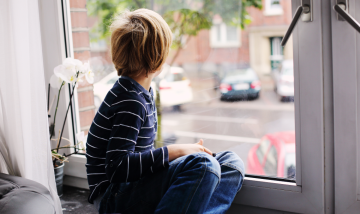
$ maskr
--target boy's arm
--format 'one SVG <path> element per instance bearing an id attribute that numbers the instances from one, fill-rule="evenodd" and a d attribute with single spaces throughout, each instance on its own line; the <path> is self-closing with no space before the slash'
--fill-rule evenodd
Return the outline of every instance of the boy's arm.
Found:
<path id="1" fill-rule="evenodd" d="M 113 117 L 113 125 L 107 149 L 106 158 L 106 174 L 110 183 L 117 183 L 137 181 L 142 177 L 148 174 L 150 174 L 168 167 L 168 152 L 167 147 L 158 148 L 158 149 L 141 153 L 134 153 L 139 132 L 146 116 L 146 112 L 143 106 L 135 101 L 133 101 L 134 103 L 125 102 L 113 107 L 114 116 Z"/>

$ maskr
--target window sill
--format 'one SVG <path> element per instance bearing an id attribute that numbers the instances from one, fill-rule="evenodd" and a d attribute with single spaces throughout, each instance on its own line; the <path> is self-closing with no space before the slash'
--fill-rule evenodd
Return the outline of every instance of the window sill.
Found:
<path id="1" fill-rule="evenodd" d="M 243 185 L 243 186 L 252 187 L 264 188 L 271 189 L 286 191 L 297 192 L 301 192 L 301 186 L 297 186 L 296 183 L 282 181 L 278 181 L 266 179 L 254 178 L 245 177 L 245 179 Z"/>

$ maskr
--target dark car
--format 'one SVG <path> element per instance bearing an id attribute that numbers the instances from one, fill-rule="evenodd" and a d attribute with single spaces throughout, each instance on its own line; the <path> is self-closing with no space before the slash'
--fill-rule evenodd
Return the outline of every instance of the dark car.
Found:
<path id="1" fill-rule="evenodd" d="M 221 81 L 220 88 L 221 96 L 221 100 L 245 99 L 258 99 L 261 88 L 261 84 L 257 75 L 250 67 L 245 69 L 237 69 L 231 70 L 226 72 L 224 77 Z"/>

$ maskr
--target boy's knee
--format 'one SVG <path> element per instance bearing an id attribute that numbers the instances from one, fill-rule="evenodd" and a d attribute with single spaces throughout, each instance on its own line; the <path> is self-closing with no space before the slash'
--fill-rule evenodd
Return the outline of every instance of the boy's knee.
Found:
<path id="1" fill-rule="evenodd" d="M 202 164 L 206 166 L 206 170 L 215 174 L 220 180 L 221 174 L 221 168 L 219 163 L 216 158 L 204 152 L 200 152 L 202 153 L 197 153 L 197 157 L 201 163 Z"/>
<path id="2" fill-rule="evenodd" d="M 245 173 L 245 166 L 243 161 L 235 152 L 229 151 L 226 151 L 218 153 L 216 159 L 219 161 L 220 165 L 225 165 L 233 168 L 239 171 L 244 177 Z"/>

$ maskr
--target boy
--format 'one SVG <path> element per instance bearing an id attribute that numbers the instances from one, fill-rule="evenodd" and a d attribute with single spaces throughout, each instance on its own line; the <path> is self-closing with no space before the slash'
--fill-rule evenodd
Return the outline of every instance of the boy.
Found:
<path id="1" fill-rule="evenodd" d="M 154 141 L 157 130 L 157 117 L 153 94 L 153 90 L 150 86 L 152 79 L 158 75 L 168 55 L 172 39 L 172 34 L 169 27 L 159 14 L 147 9 L 141 9 L 131 12 L 126 12 L 115 19 L 111 26 L 111 45 L 112 59 L 119 76 L 121 76 L 108 93 L 100 107 L 89 130 L 87 145 L 87 174 L 90 191 L 89 202 L 94 203 L 101 213 L 225 213 L 230 206 L 236 194 L 240 190 L 244 176 L 244 167 L 240 158 L 232 152 L 221 152 L 212 158 L 212 152 L 203 146 L 202 140 L 195 144 L 175 144 L 165 147 L 154 149 Z"/>

